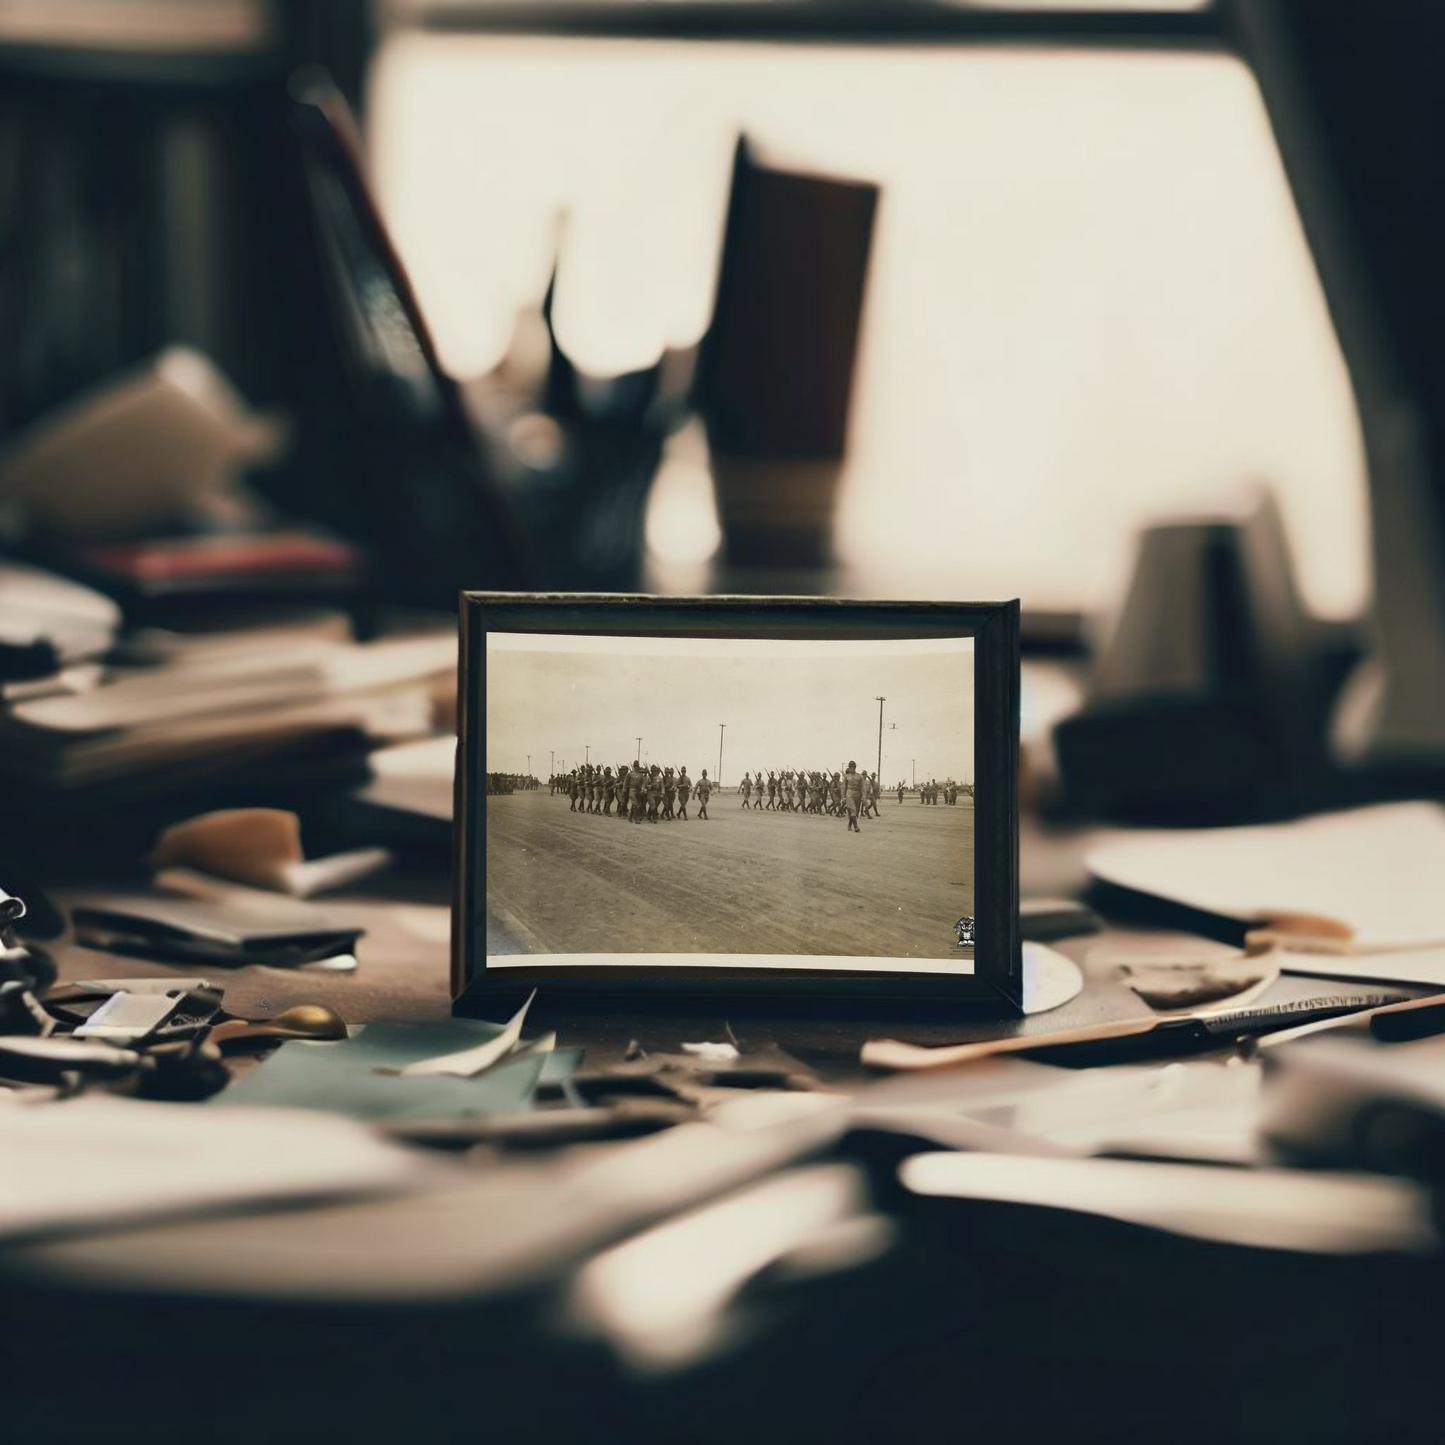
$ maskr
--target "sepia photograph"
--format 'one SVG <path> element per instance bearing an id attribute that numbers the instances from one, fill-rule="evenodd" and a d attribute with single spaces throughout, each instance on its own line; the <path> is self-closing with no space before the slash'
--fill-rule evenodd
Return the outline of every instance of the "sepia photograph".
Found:
<path id="1" fill-rule="evenodd" d="M 554 635 L 490 632 L 486 635 L 485 889 L 487 967 L 596 963 L 970 974 L 974 968 L 974 646 L 972 638 L 816 640 Z"/>

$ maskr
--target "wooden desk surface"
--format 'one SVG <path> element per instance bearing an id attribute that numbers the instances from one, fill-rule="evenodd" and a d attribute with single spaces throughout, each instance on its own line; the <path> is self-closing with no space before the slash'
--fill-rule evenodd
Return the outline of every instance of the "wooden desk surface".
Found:
<path id="1" fill-rule="evenodd" d="M 1088 984 L 1080 998 L 1050 1013 L 1008 1023 L 977 1017 L 933 1019 L 919 1011 L 872 1020 L 857 1015 L 813 1017 L 795 1010 L 784 1018 L 702 1004 L 677 1013 L 565 1008 L 554 1013 L 544 990 L 533 1012 L 534 1025 L 558 1027 L 564 1040 L 587 1047 L 589 1067 L 617 1063 L 634 1037 L 651 1049 L 675 1051 L 682 1040 L 726 1038 L 730 1029 L 744 1046 L 781 1046 L 836 1084 L 848 1085 L 864 1077 L 857 1064 L 858 1048 L 880 1030 L 921 1043 L 944 1043 L 1009 1033 L 1036 1034 L 1139 1013 L 1138 1000 L 1115 978 L 1115 965 L 1131 956 L 1205 958 L 1231 953 L 1224 945 L 1187 934 L 1113 926 L 1104 931 L 1051 944 L 1080 964 Z M 93 951 L 64 938 L 52 946 L 62 982 L 85 978 L 204 974 L 225 988 L 226 1009 L 241 1017 L 267 1017 L 295 1003 L 322 1002 L 336 1009 L 350 1023 L 441 1020 L 450 1016 L 450 879 L 441 865 L 392 871 L 316 902 L 339 921 L 366 929 L 356 949 L 360 967 L 352 974 L 252 966 L 235 969 L 172 966 Z M 1082 861 L 1092 833 L 1049 831 L 1027 828 L 1022 853 L 1025 895 L 1077 895 L 1087 882 Z M 146 897 L 144 879 L 119 890 L 107 879 L 86 879 L 55 888 L 54 898 L 65 910 L 100 894 Z M 1339 990 L 1327 981 L 1287 978 L 1273 986 L 1267 1001 L 1278 1002 Z"/>

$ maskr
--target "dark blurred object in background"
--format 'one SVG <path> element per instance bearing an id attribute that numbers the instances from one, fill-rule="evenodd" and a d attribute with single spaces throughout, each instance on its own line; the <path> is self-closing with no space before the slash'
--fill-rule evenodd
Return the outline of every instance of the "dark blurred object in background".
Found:
<path id="1" fill-rule="evenodd" d="M 204 351 L 253 403 L 266 408 L 292 399 L 296 368 L 306 361 L 292 348 L 292 336 L 315 329 L 322 303 L 296 259 L 299 213 L 285 204 L 285 157 L 292 150 L 278 88 L 298 58 L 327 59 L 328 36 L 339 53 L 364 48 L 369 7 L 331 4 L 274 6 L 261 0 L 168 8 L 163 18 L 137 7 L 77 7 L 60 0 L 46 10 L 47 26 L 0 45 L 0 221 L 6 263 L 0 271 L 0 305 L 10 343 L 0 364 L 0 430 L 8 434 L 69 398 L 175 343 Z"/>
<path id="2" fill-rule="evenodd" d="M 760 165 L 744 140 L 737 149 L 713 323 L 702 346 L 696 397 L 707 427 L 727 556 L 732 563 L 793 566 L 819 566 L 829 559 L 878 191 L 874 185 L 781 171 Z"/>
<path id="3" fill-rule="evenodd" d="M 1348 368 L 1365 446 L 1373 515 L 1374 649 L 1347 689 L 1336 723 L 1337 754 L 1364 772 L 1439 786 L 1445 769 L 1445 467 L 1445 198 L 1436 179 L 1445 125 L 1440 99 L 1440 56 L 1445 53 L 1445 9 L 1403 0 L 1363 7 L 1341 0 L 1235 0 L 1223 10 L 1235 40 L 1257 76 Z"/>
<path id="4" fill-rule="evenodd" d="M 7 438 L 79 395 L 179 343 L 207 356 L 249 401 L 294 422 L 291 456 L 264 479 L 264 492 L 282 514 L 330 524 L 370 551 L 372 588 L 385 598 L 452 608 L 458 587 L 522 585 L 532 579 L 452 382 L 436 367 L 426 330 L 366 188 L 341 86 L 310 71 L 294 101 L 286 83 L 298 61 L 335 59 L 354 93 L 369 46 L 369 6 L 275 6 L 237 2 L 178 8 L 165 19 L 72 17 L 57 3 L 50 42 L 0 46 L 0 218 L 7 263 L 0 271 L 0 306 L 12 341 L 0 366 L 0 437 Z"/>
<path id="5" fill-rule="evenodd" d="M 1268 495 L 1242 520 L 1211 519 L 1160 524 L 1142 534 L 1134 573 L 1119 617 L 1100 649 L 1087 704 L 1079 714 L 1058 724 L 1055 741 L 1069 809 L 1086 815 L 1179 823 L 1220 823 L 1285 816 L 1328 802 L 1336 788 L 1325 752 L 1324 719 L 1339 678 L 1338 662 L 1331 659 L 1335 633 L 1309 618 L 1299 599 L 1279 508 Z"/>
<path id="6" fill-rule="evenodd" d="M 451 609 L 459 589 L 479 585 L 514 589 L 534 580 L 524 540 L 503 503 L 455 383 L 441 368 L 420 308 L 366 182 L 359 139 L 342 93 L 324 71 L 306 67 L 290 79 L 290 119 L 298 141 L 322 274 L 318 285 L 330 312 L 307 406 L 300 426 L 298 452 L 271 491 L 279 505 L 297 506 L 369 546 L 375 557 L 377 590 L 388 598 Z"/>

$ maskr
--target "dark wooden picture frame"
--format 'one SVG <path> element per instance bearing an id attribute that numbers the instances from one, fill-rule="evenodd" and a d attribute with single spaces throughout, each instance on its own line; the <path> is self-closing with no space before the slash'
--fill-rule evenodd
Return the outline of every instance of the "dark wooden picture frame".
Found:
<path id="1" fill-rule="evenodd" d="M 1019 602 L 941 603 L 729 596 L 676 598 L 611 594 L 468 593 L 461 595 L 459 706 L 454 849 L 453 996 L 456 1014 L 495 1013 L 498 996 L 515 998 L 519 988 L 542 987 L 548 995 L 594 999 L 704 996 L 779 1001 L 792 999 L 885 1000 L 977 1005 L 1015 1016 L 1022 1010 L 1022 970 L 1018 917 Z M 975 954 L 972 974 L 838 971 L 800 966 L 797 972 L 739 966 L 629 970 L 612 963 L 549 972 L 542 954 L 537 966 L 487 970 L 485 865 L 486 789 L 486 639 L 489 632 L 611 636 L 836 640 L 974 638 L 974 696 Z"/>

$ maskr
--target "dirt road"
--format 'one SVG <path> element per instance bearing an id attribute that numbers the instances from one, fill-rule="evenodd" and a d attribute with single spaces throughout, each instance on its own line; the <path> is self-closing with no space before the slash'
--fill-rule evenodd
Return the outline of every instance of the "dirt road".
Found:
<path id="1" fill-rule="evenodd" d="M 862 835 L 852 835 L 841 819 L 742 810 L 738 794 L 713 795 L 708 819 L 637 825 L 570 811 L 568 798 L 542 791 L 488 798 L 485 830 L 488 953 L 697 952 L 960 958 L 952 926 L 974 910 L 974 835 L 972 799 L 961 798 L 956 806 L 881 801 L 881 818 L 864 820 Z"/>

